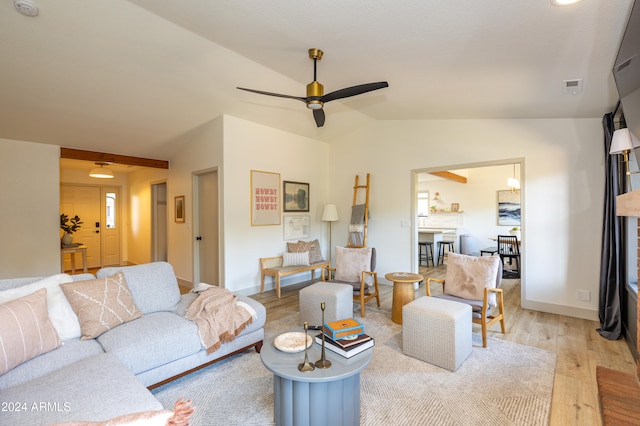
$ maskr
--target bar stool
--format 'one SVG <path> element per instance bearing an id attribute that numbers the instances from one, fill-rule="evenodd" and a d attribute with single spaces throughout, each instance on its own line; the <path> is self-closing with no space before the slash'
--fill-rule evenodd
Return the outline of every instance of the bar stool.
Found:
<path id="1" fill-rule="evenodd" d="M 444 257 L 445 255 L 444 250 L 446 247 L 448 252 L 455 252 L 454 247 L 454 242 L 438 241 L 438 251 L 439 255 L 438 260 L 438 264 L 443 264 L 444 262 Z"/>
<path id="2" fill-rule="evenodd" d="M 426 261 L 426 266 L 429 267 L 429 260 L 431 260 L 431 264 L 435 267 L 434 261 L 433 248 L 433 242 L 419 242 L 419 265 L 422 261 Z M 424 247 L 424 252 L 423 250 Z"/>

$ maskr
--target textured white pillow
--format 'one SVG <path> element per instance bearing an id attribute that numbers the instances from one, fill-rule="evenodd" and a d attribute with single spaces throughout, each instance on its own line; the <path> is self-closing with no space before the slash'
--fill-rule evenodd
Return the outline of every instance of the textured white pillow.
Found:
<path id="1" fill-rule="evenodd" d="M 336 246 L 336 271 L 335 280 L 353 283 L 354 282 L 360 282 L 362 278 L 362 272 L 365 271 L 371 272 L 371 264 L 372 248 L 349 248 Z M 371 285 L 370 280 L 365 279 L 367 286 Z"/>
<path id="2" fill-rule="evenodd" d="M 309 257 L 309 251 L 306 252 L 301 252 L 291 253 L 287 252 L 283 253 L 283 262 L 282 266 L 310 266 Z"/>
<path id="3" fill-rule="evenodd" d="M 470 256 L 453 253 L 449 253 L 448 258 L 444 292 L 451 295 L 472 300 L 483 300 L 484 296 L 484 288 L 495 288 L 497 275 L 499 271 L 500 258 L 497 256 Z M 496 307 L 496 294 L 490 291 L 488 301 L 491 306 Z"/>
<path id="4" fill-rule="evenodd" d="M 59 336 L 62 341 L 81 337 L 81 332 L 80 325 L 77 316 L 70 305 L 59 284 L 73 282 L 71 275 L 65 274 L 58 274 L 43 279 L 39 281 L 19 287 L 7 290 L 0 291 L 0 304 L 31 294 L 42 288 L 47 288 L 47 307 L 49 317 Z"/>

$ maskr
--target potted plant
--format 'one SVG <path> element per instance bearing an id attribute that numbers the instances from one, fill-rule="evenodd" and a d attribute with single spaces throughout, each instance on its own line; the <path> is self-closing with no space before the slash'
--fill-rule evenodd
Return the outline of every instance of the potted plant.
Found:
<path id="1" fill-rule="evenodd" d="M 520 227 L 516 227 L 518 226 L 511 228 L 510 233 L 512 235 L 516 236 L 518 240 L 521 240 L 521 231 Z"/>
<path id="2" fill-rule="evenodd" d="M 81 226 L 82 222 L 78 215 L 70 218 L 67 214 L 60 214 L 60 227 L 64 232 L 62 239 L 62 244 L 66 245 L 71 244 L 73 239 L 72 234 L 78 230 Z"/>

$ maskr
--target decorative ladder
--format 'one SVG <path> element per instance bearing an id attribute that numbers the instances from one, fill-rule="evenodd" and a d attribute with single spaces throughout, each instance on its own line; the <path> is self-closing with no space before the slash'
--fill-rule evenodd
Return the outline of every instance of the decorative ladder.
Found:
<path id="1" fill-rule="evenodd" d="M 370 175 L 368 172 L 366 178 L 366 184 L 362 186 L 359 182 L 359 175 L 356 175 L 353 195 L 351 223 L 349 232 L 348 247 L 357 248 L 367 247 L 368 231 L 369 205 Z M 365 189 L 365 199 L 363 212 L 364 216 L 362 220 L 359 216 L 354 218 L 353 209 L 356 208 L 363 204 L 358 204 L 358 191 L 360 191 Z M 355 226 L 363 226 L 362 233 L 362 241 L 354 241 L 353 235 L 359 233 L 353 231 Z M 361 219 L 363 224 L 354 224 L 354 219 L 358 223 Z"/>

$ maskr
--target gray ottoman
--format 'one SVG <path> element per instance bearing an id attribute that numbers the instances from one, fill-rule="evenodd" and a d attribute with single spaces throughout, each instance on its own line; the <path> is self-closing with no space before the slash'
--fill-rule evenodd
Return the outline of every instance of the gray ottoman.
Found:
<path id="1" fill-rule="evenodd" d="M 311 325 L 322 325 L 322 313 L 320 303 L 325 301 L 325 322 L 334 321 L 353 317 L 353 289 L 352 285 L 327 282 L 318 282 L 299 290 L 300 320 L 301 323 L 307 322 Z"/>
<path id="2" fill-rule="evenodd" d="M 403 341 L 403 354 L 410 356 L 451 371 L 455 371 L 472 352 L 472 311 L 470 305 L 462 303 L 427 296 L 423 296 L 403 306 L 403 327 L 402 331 Z"/>

